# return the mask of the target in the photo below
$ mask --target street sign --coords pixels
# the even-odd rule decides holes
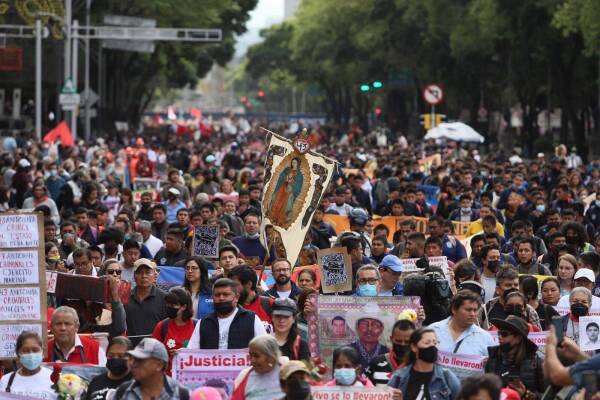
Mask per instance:
[[[429,84],[424,88],[423,93],[423,98],[428,104],[432,105],[436,105],[442,102],[444,96],[444,92],[441,86],[437,84]]]
[[[118,39],[114,40],[102,40],[102,48],[126,51],[153,53],[155,49],[155,44],[151,41],[133,41]],[[149,19],[134,17],[115,15],[104,15],[103,20],[104,24],[117,27],[122,26],[149,28],[156,28],[157,23],[155,19]]]
[[[78,110],[77,109],[80,103],[81,97],[77,92],[72,94],[68,93],[61,93],[59,97],[59,102],[63,110],[68,111]]]
[[[89,91],[89,95],[87,96],[88,100],[90,106],[94,105],[99,99],[99,96],[95,92],[94,90],[90,88]],[[81,102],[80,103],[81,106],[85,106],[86,98],[86,92],[85,90],[80,93]]]
[[[77,92],[74,84],[71,78],[67,78],[61,90],[61,94],[77,94]]]
[[[97,109],[93,108],[91,108],[90,111],[90,118],[96,118],[97,116]],[[86,116],[86,111],[85,107],[81,109],[80,113],[80,117],[82,117],[82,118]]]

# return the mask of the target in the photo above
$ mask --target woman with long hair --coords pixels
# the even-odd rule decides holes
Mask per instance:
[[[394,389],[392,398],[396,400],[434,399],[443,400],[453,400],[457,398],[460,388],[460,382],[453,372],[442,367],[437,363],[438,355],[437,345],[438,341],[435,331],[429,328],[419,328],[412,333],[409,341],[410,349],[409,361],[407,366],[396,371],[387,385]]]
[[[547,305],[556,306],[560,300],[561,296],[560,291],[560,283],[558,279],[554,277],[548,277],[542,281],[540,288],[542,293],[542,302]]]
[[[559,257],[557,271],[557,277],[559,282],[560,288],[560,295],[563,296],[568,295],[574,287],[574,279],[575,273],[577,269],[577,260],[573,255],[569,254],[565,254]]]
[[[183,286],[191,295],[192,301],[193,314],[197,319],[201,319],[214,311],[214,305],[212,297],[210,281],[208,277],[208,265],[204,258],[196,256],[192,256],[187,258],[185,262],[185,276]]]
[[[273,324],[273,335],[276,339],[280,348],[282,355],[287,357],[291,360],[299,360],[310,361],[310,353],[307,341],[300,337],[295,317],[297,310],[296,303],[292,300],[288,298],[277,298],[272,305],[271,310],[271,317]]]

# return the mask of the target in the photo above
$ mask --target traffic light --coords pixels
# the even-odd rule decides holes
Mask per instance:
[[[378,118],[382,113],[382,109],[378,107],[376,108],[375,109],[375,113]]]
[[[364,84],[360,86],[360,90],[363,92],[368,92],[370,90],[370,86],[366,84]]]
[[[424,129],[427,130],[431,129],[432,128],[431,123],[431,114],[427,113],[428,114],[422,114],[420,117],[422,118],[421,125],[423,125]]]
[[[248,101],[247,96],[243,95],[245,96],[243,96],[240,98],[240,102],[244,103]]]
[[[246,108],[250,108],[252,107],[252,103],[251,101],[247,101],[245,104]]]
[[[261,90],[257,92],[257,96],[260,98],[264,98],[266,95],[267,94],[263,91]]]
[[[374,81],[372,85],[374,89],[375,88],[379,88],[383,87],[383,83],[380,81]]]

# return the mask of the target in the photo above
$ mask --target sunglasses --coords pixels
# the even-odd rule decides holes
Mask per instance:
[[[514,335],[512,332],[501,330],[502,331],[498,331],[498,336],[505,337],[509,336]]]
[[[114,270],[106,270],[106,274],[115,275],[121,275],[122,273],[122,271],[120,270],[116,270],[116,269]]]

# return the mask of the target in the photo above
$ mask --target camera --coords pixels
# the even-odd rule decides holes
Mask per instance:
[[[421,273],[409,274],[404,280],[404,295],[409,296],[420,296],[422,301],[429,300],[433,303],[440,303],[448,300],[451,296],[449,283],[444,274],[443,270],[437,266],[431,266],[426,258],[424,257],[416,261],[416,266],[424,271]]]

